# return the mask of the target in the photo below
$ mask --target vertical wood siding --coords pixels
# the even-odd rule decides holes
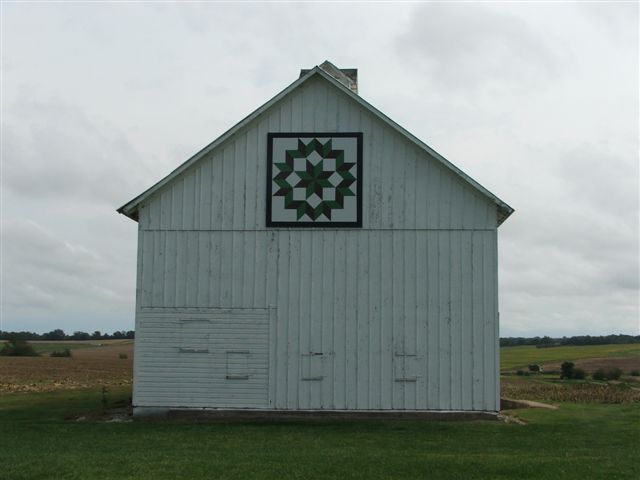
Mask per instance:
[[[196,309],[271,309],[269,344],[269,407],[283,409],[388,409],[499,410],[498,371],[496,209],[494,204],[323,80],[315,78],[283,100],[148,200],[140,210],[138,294],[138,318],[159,308],[166,312]],[[266,140],[268,131],[360,131],[364,133],[363,170],[363,229],[265,229]],[[136,400],[152,406],[154,397],[136,383]],[[146,356],[150,351],[144,338],[136,342],[136,356]],[[143,376],[151,364],[136,362],[136,376]]]
[[[140,277],[140,313],[162,308],[166,310],[274,308],[271,348],[273,359],[271,399],[275,408],[380,409],[416,409],[497,410],[495,385],[497,371],[495,247],[495,231],[315,231],[285,230],[276,232],[222,232],[142,231],[144,257]],[[146,332],[142,328],[137,355],[146,355]],[[183,269],[167,269],[176,261],[188,266]],[[302,379],[311,376],[323,376],[321,380]],[[251,269],[244,266],[251,257]],[[415,376],[415,381],[401,380]]]

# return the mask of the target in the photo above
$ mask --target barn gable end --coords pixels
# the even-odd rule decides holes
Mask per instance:
[[[454,188],[470,189],[469,195],[475,195],[489,201],[498,225],[514,211],[511,207],[483,187],[440,155],[332,77],[321,68],[315,67],[287,88],[195,155],[162,180],[117,210],[137,221],[141,208],[149,204],[150,197],[155,196],[169,184],[177,181],[205,159],[221,164],[220,159],[235,159],[235,152],[239,152],[247,163],[256,159],[258,169],[265,167],[264,134],[254,140],[255,134],[274,131],[291,132],[368,131],[370,141],[364,145],[375,156],[367,158],[367,162],[382,164],[386,167],[394,168],[394,177],[398,175],[398,165],[393,164],[401,153],[394,148],[405,148],[408,155],[423,159],[439,167],[435,173],[443,172],[445,184],[448,180],[454,183]],[[416,183],[414,188],[432,191],[441,185],[433,175],[429,175],[431,186],[425,182]],[[233,166],[227,165],[227,172],[236,174],[239,166],[235,162]],[[387,174],[388,168],[378,168],[378,174]],[[417,195],[415,201],[420,204],[422,199]],[[375,175],[375,169],[364,173]],[[245,211],[248,216],[251,222],[251,212]],[[386,139],[381,135],[374,135],[383,131]],[[425,169],[418,167],[418,175]],[[250,168],[245,173],[249,175],[253,173]],[[474,216],[472,212],[467,216]]]
[[[357,96],[316,67],[277,98],[163,180],[119,210],[139,221],[134,405],[138,408],[228,408],[352,410],[435,410],[498,411],[497,225],[513,211],[507,205],[358,100]],[[271,228],[266,225],[267,134],[289,132],[358,132],[362,134],[362,226],[358,228]]]

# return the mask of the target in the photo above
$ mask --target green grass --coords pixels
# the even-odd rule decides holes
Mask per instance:
[[[68,342],[61,340],[63,341],[39,342],[34,342],[28,341],[27,343],[34,348],[36,352],[42,355],[45,354],[45,355],[55,351],[62,351],[65,349],[74,350],[86,348],[93,348],[101,346],[107,346],[115,344],[105,343],[107,341],[91,340],[72,342]],[[127,342],[123,341],[122,342],[117,345],[124,345],[129,343],[133,343],[133,339]],[[3,340],[0,340],[0,348],[7,341]]]
[[[524,368],[533,363],[540,364],[568,361],[573,361],[582,359],[627,356],[640,356],[640,344],[621,344],[615,345],[575,346],[566,346],[546,348],[537,348],[533,346],[501,347],[500,351],[501,359],[501,371],[507,371]]]
[[[55,342],[39,343],[27,342],[37,353],[41,355],[45,355],[55,351],[62,351],[67,348],[72,351],[78,349],[92,347],[98,347],[97,342],[93,344],[89,342],[85,343],[69,343],[62,341],[53,341]],[[6,341],[4,340],[0,340],[0,349]]]
[[[75,350],[85,348],[93,347],[97,347],[100,342],[98,341],[94,344],[88,342],[86,343],[67,343],[63,341],[58,342],[44,343],[36,343],[28,342],[38,353],[43,354],[47,354],[56,351],[62,352],[64,349]]]
[[[530,423],[525,426],[495,422],[427,422],[405,421],[373,422],[237,424],[75,422],[63,419],[68,415],[101,408],[100,389],[37,394],[13,394],[0,396],[0,478],[13,479],[171,479],[175,478],[274,479],[288,478],[311,479],[386,479],[393,478],[422,479],[478,479],[482,478],[529,479],[638,478],[637,446],[640,439],[640,409],[638,405],[583,405],[563,404],[560,410],[518,410],[517,415]],[[109,395],[111,402],[129,396],[128,389],[115,389]]]

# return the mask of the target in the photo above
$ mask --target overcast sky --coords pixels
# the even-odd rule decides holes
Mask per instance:
[[[115,211],[296,79],[300,68],[310,68],[328,59],[342,68],[358,67],[360,95],[392,118],[517,210],[499,229],[501,336],[639,333],[639,100],[638,3],[313,4],[15,3],[2,3],[1,274],[2,330],[133,330],[137,224]]]

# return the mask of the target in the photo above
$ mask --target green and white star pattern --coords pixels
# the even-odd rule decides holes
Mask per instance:
[[[268,197],[267,226],[361,226],[360,182],[362,133],[346,134],[342,133],[322,134],[280,134],[269,134]]]

